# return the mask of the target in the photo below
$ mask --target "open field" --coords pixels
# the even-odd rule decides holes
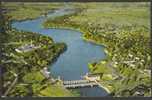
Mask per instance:
[[[58,3],[30,3],[26,2],[28,3],[21,2],[17,3],[15,2],[8,2],[10,3],[5,3],[3,4],[3,8],[5,8],[8,13],[5,14],[11,18],[11,20],[20,20],[33,19],[39,17],[40,15],[44,15],[47,14],[47,13],[59,8],[62,7],[62,4]]]
[[[49,18],[45,24],[46,27],[54,23],[55,24],[54,26],[59,24],[59,26],[62,26],[62,23],[64,27],[72,25],[73,27],[77,25],[85,27],[89,27],[90,24],[98,24],[103,26],[105,24],[113,24],[117,26],[121,26],[122,25],[127,26],[135,24],[136,25],[141,25],[148,26],[150,25],[149,20],[150,14],[148,6],[148,4],[139,3],[135,4],[127,3],[123,4],[125,3],[84,3],[81,4],[77,3],[71,3],[78,8],[84,8],[84,10],[83,11],[78,13],[75,17],[75,15],[68,16],[64,16],[59,18],[55,18],[57,19],[52,21],[50,18],[50,22],[54,22],[53,23],[49,23]],[[63,18],[64,20],[61,19]],[[56,21],[58,22],[55,22]]]

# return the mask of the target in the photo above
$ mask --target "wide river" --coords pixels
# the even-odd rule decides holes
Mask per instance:
[[[42,16],[40,16],[40,17],[33,20],[17,21],[12,23],[12,27],[13,27],[19,30],[34,32],[52,37],[55,42],[63,42],[67,44],[67,50],[62,54],[59,57],[55,63],[49,66],[50,71],[53,76],[55,77],[59,76],[63,79],[66,80],[70,80],[81,79],[82,76],[89,72],[88,65],[89,62],[98,61],[106,57],[105,53],[104,52],[104,47],[87,42],[82,39],[82,33],[78,32],[78,31],[62,29],[44,29],[46,28],[42,27],[42,23],[46,20],[46,17]],[[107,92],[103,89],[98,87],[90,87],[86,88],[74,89],[78,91],[79,91],[80,95],[89,97],[90,96],[107,96]],[[53,18],[57,16],[61,16],[74,12],[71,10],[66,10],[70,8],[65,8],[57,10],[51,13],[49,13],[48,17]]]

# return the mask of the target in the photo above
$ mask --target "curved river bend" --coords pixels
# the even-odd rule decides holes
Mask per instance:
[[[14,22],[12,23],[12,27],[17,29],[20,30],[34,32],[36,32],[44,35],[51,36],[55,42],[63,42],[67,44],[67,50],[62,54],[59,57],[55,63],[49,66],[51,74],[55,77],[60,76],[61,76],[62,79],[66,80],[70,80],[81,79],[81,76],[85,75],[88,71],[89,73],[88,67],[88,63],[94,61],[98,61],[104,58],[105,58],[104,47],[87,42],[83,41],[81,37],[81,33],[77,31],[62,29],[46,29],[42,27],[42,23],[46,20],[46,18],[42,16],[38,18],[33,20],[27,20],[18,22]],[[87,88],[75,89],[79,91],[81,96],[105,96],[107,95],[106,91],[101,88],[97,87],[93,87],[91,88]],[[68,10],[64,9],[60,9],[48,15],[49,17],[53,18],[57,16],[62,16],[66,14],[72,13],[72,11]]]

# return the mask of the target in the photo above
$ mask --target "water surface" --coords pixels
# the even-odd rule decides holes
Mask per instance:
[[[85,42],[82,38],[82,33],[78,32],[78,31],[62,29],[46,29],[42,27],[42,24],[46,19],[47,18],[42,16],[38,18],[33,20],[28,20],[17,22],[13,22],[12,26],[20,30],[34,32],[52,37],[55,42],[63,42],[67,44],[67,49],[64,53],[60,55],[56,62],[52,65],[49,66],[51,74],[55,77],[61,76],[60,77],[65,80],[70,80],[81,79],[81,75],[82,76],[89,72],[88,65],[89,62],[98,61],[105,58],[104,47],[87,42]],[[81,96],[105,96],[107,95],[106,91],[101,88],[97,87],[92,87],[94,88],[87,88],[75,89],[79,91]],[[63,8],[65,9],[60,9],[51,13],[49,13],[48,17],[54,18],[57,16],[61,16],[66,14],[73,13],[73,10],[65,10],[68,8]]]

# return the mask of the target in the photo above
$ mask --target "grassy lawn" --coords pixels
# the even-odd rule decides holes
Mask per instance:
[[[49,84],[51,83],[47,80],[45,78],[39,71],[35,72],[34,72],[26,74],[23,79],[25,83],[33,83],[32,88],[33,91],[35,95],[39,96],[54,97],[60,97],[69,96],[73,96],[73,94],[71,92],[64,88],[59,84]]]
[[[58,85],[53,85],[49,86],[45,89],[41,91],[40,90],[40,95],[44,96],[57,97],[67,97],[68,96],[69,97],[74,96],[71,92],[63,88],[62,86]]]

